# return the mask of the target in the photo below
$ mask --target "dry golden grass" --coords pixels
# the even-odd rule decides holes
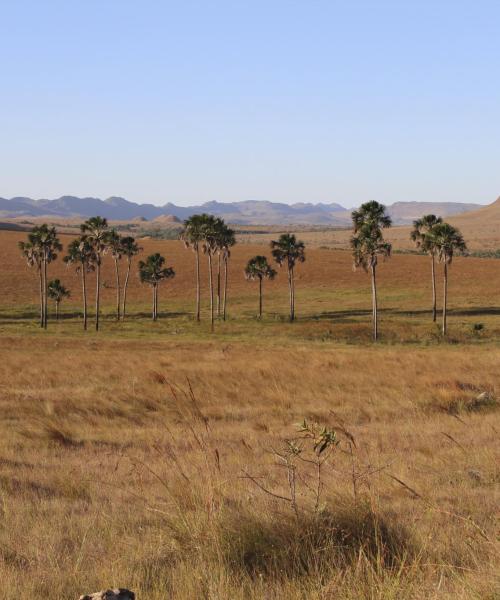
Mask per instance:
[[[499,393],[498,261],[482,259],[457,259],[451,268],[449,341],[441,341],[429,319],[429,265],[427,257],[396,255],[379,269],[383,335],[380,345],[370,344],[368,276],[352,272],[348,252],[311,249],[297,273],[297,324],[282,322],[287,310],[286,279],[283,275],[266,287],[264,322],[255,321],[256,287],[242,279],[245,261],[263,246],[237,245],[231,261],[230,318],[211,336],[205,319],[200,327],[192,320],[194,256],[177,242],[144,241],[145,252],[161,251],[179,273],[160,293],[161,308],[168,312],[155,325],[148,320],[149,292],[133,278],[129,321],[118,325],[108,315],[99,334],[81,332],[79,280],[58,261],[50,268],[73,292],[62,322],[41,333],[36,325],[36,278],[19,259],[16,243],[23,234],[2,232],[0,238],[0,479],[2,493],[0,537],[0,587],[2,600],[41,597],[63,600],[112,585],[128,586],[142,599],[285,600],[339,598],[350,600],[498,599],[497,547]],[[298,461],[298,516],[288,502],[267,493],[288,496],[287,473],[273,452],[298,435],[296,424],[305,419],[335,428],[340,441],[322,475],[323,491],[316,512],[314,466]],[[114,288],[104,288],[104,313],[113,312]],[[107,258],[104,279],[113,285],[111,262]],[[487,328],[475,334],[470,326],[480,320]]]
[[[197,344],[160,340],[80,338],[12,336],[2,338],[0,371],[2,518],[0,533],[0,583],[4,600],[45,596],[58,600],[112,584],[129,586],[142,598],[383,598],[495,598],[495,515],[498,497],[498,414],[495,404],[476,405],[479,393],[497,394],[499,353],[497,347],[323,347],[294,344],[283,349],[262,344],[203,342]],[[298,498],[305,511],[296,520],[288,504],[266,494],[244,476],[245,471],[276,493],[287,494],[284,469],[276,466],[270,449],[280,447],[280,439],[296,435],[296,423],[305,418],[337,428],[341,441],[324,476],[323,512],[314,517],[307,493]],[[357,500],[353,496],[351,455],[340,423],[355,437],[354,473],[368,473],[357,482]],[[197,399],[195,404],[189,395],[188,380]]]

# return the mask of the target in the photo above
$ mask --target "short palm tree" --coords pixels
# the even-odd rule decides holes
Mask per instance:
[[[131,269],[131,265],[133,257],[137,255],[142,249],[138,244],[134,238],[130,236],[126,236],[121,239],[121,244],[123,256],[127,257],[127,269],[123,288],[122,319],[125,320],[126,310],[126,300],[129,278]]]
[[[28,234],[28,243],[20,243],[20,248],[29,264],[36,265],[40,275],[41,281],[41,326],[47,329],[48,317],[48,297],[47,284],[48,286],[47,271],[48,265],[57,258],[57,253],[62,250],[62,245],[57,236],[57,232],[54,227],[50,227],[46,224],[34,227],[32,231]]]
[[[184,242],[186,248],[192,248],[195,254],[196,278],[196,320],[200,322],[200,258],[199,253],[203,240],[203,226],[209,216],[205,214],[200,214],[198,215],[193,215],[184,221],[184,227],[180,235],[180,239]]]
[[[41,250],[30,241],[21,241],[18,245],[21,252],[27,263],[30,268],[36,267],[39,279],[39,291],[40,313],[40,327],[44,327],[44,286],[43,281],[42,258]]]
[[[435,249],[439,262],[443,263],[443,298],[442,321],[442,333],[446,336],[447,328],[447,298],[448,276],[448,266],[451,265],[455,252],[464,253],[467,249],[466,244],[459,230],[447,223],[439,223],[434,226],[429,234],[430,241]]]
[[[75,239],[69,244],[67,254],[63,259],[66,264],[75,266],[77,274],[81,274],[82,284],[83,310],[83,328],[87,331],[87,321],[88,317],[87,304],[86,274],[92,272],[95,268],[96,257],[92,245],[87,241],[81,237]]]
[[[80,226],[82,234],[82,243],[86,242],[91,246],[95,255],[96,286],[95,309],[95,330],[99,331],[100,303],[100,290],[101,284],[100,279],[102,260],[104,255],[108,249],[109,229],[107,219],[99,216],[88,219]]]
[[[305,262],[305,244],[301,241],[297,241],[295,235],[291,234],[282,234],[278,241],[271,241],[270,245],[273,258],[281,268],[284,264],[287,270],[289,289],[290,317],[290,322],[295,321],[295,287],[294,272],[297,262]]]
[[[261,255],[257,255],[249,260],[245,269],[245,276],[247,280],[253,281],[258,280],[259,282],[259,319],[262,319],[262,288],[263,280],[266,279],[270,280],[274,279],[277,273],[269,264],[266,257]]]
[[[116,320],[119,321],[121,313],[121,289],[120,276],[119,261],[121,260],[123,251],[122,244],[122,239],[116,230],[113,229],[108,233],[107,244],[109,250],[114,261],[115,269],[116,295]]]
[[[371,201],[363,204],[359,209],[352,212],[353,234],[350,243],[353,255],[353,266],[355,270],[361,266],[366,272],[370,271],[372,283],[372,304],[373,338],[376,342],[378,335],[378,309],[377,300],[376,269],[378,261],[378,256],[389,257],[393,246],[384,240],[382,230],[391,226],[392,222],[390,218],[386,213],[383,205],[375,201]]]
[[[432,214],[425,215],[421,218],[414,221],[412,230],[410,236],[417,248],[422,250],[431,256],[432,293],[433,304],[432,309],[433,320],[435,323],[437,314],[436,301],[435,259],[435,253],[436,249],[432,243],[432,238],[428,235],[432,230],[435,225],[442,223],[442,218]]]
[[[172,267],[164,267],[165,262],[165,258],[158,253],[156,253],[147,257],[146,261],[139,261],[138,265],[139,269],[139,274],[141,283],[145,283],[151,286],[153,291],[153,304],[152,317],[155,322],[158,317],[158,288],[161,282],[174,277],[176,275]]]
[[[48,283],[48,295],[55,303],[55,308],[56,322],[59,318],[59,306],[62,300],[70,296],[70,292],[62,285],[59,279],[54,279]]]

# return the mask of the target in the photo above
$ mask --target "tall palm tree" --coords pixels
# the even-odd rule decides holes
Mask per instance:
[[[121,290],[120,275],[119,262],[121,259],[123,250],[121,237],[116,230],[112,229],[108,234],[107,245],[112,257],[114,261],[115,269],[116,293],[116,320],[119,321],[121,314]]]
[[[464,253],[467,249],[466,244],[459,230],[447,223],[440,223],[435,225],[429,233],[430,241],[433,245],[436,251],[439,262],[443,263],[443,298],[442,321],[442,334],[446,336],[447,328],[447,298],[448,276],[448,267],[451,263],[455,252]]]
[[[262,288],[263,280],[267,279],[271,280],[275,278],[277,272],[269,265],[266,257],[258,254],[249,260],[244,271],[246,279],[252,281],[259,280],[259,319],[262,319]]]
[[[48,264],[57,258],[57,252],[62,251],[62,245],[57,236],[57,232],[54,227],[50,227],[46,224],[34,227],[32,231],[28,234],[28,242],[20,245],[21,250],[28,261],[33,261],[33,265],[38,265],[38,261],[40,261],[42,308],[42,316],[41,323],[42,327],[47,328],[48,319],[47,284],[48,284],[47,273]]]
[[[224,224],[223,231],[219,239],[219,245],[221,249],[221,252],[224,269],[224,280],[223,289],[222,308],[223,320],[226,321],[227,309],[227,297],[228,281],[229,261],[231,254],[231,247],[236,244],[235,232],[230,228]]]
[[[44,328],[44,292],[41,250],[30,241],[21,241],[18,245],[21,252],[27,263],[29,268],[36,267],[39,279],[39,291],[40,313],[40,327]]]
[[[65,298],[69,297],[70,293],[61,283],[60,279],[54,279],[48,283],[48,296],[55,302],[55,306],[56,322],[59,318],[59,306],[61,301]]]
[[[77,274],[81,273],[82,285],[83,309],[83,328],[87,331],[87,322],[88,318],[87,303],[86,274],[92,272],[95,268],[96,257],[92,245],[86,240],[81,237],[75,239],[69,244],[67,254],[63,259],[66,264],[75,266]]]
[[[153,306],[152,315],[153,321],[156,321],[158,317],[158,290],[159,284],[163,281],[174,277],[176,275],[172,267],[164,267],[165,262],[165,258],[158,253],[156,253],[147,257],[146,261],[139,261],[138,265],[139,269],[139,274],[141,283],[145,283],[151,286],[153,291]]]
[[[123,289],[122,317],[123,321],[125,319],[126,311],[126,298],[131,267],[133,257],[137,255],[142,249],[138,244],[133,237],[129,236],[124,236],[121,241],[122,251],[123,255],[127,257],[127,269]]]
[[[435,323],[437,314],[436,301],[435,259],[435,248],[432,242],[432,238],[428,235],[432,230],[435,225],[442,223],[442,218],[432,214],[422,216],[413,222],[413,229],[411,232],[410,236],[416,247],[424,251],[430,255],[431,259],[432,291],[433,305],[432,309],[433,321]]]
[[[305,262],[305,244],[301,241],[297,241],[295,235],[291,234],[282,234],[278,241],[271,241],[270,245],[273,257],[280,267],[286,264],[288,278],[289,290],[290,314],[290,322],[295,321],[295,286],[294,273],[296,262]]]
[[[378,256],[389,257],[391,253],[392,247],[390,243],[384,241],[382,230],[392,225],[391,218],[385,213],[385,207],[374,200],[361,205],[359,209],[352,212],[353,234],[350,243],[353,254],[353,265],[355,269],[361,266],[366,272],[370,271],[372,283],[372,304],[373,338],[376,342],[378,338],[378,309],[377,300],[376,269],[378,261]]]
[[[202,246],[204,254],[206,254],[208,258],[209,282],[210,306],[211,330],[213,333],[214,329],[214,295],[213,276],[212,259],[218,247],[218,241],[221,228],[222,228],[223,220],[210,215],[204,215],[204,221],[202,225]]]
[[[80,226],[82,234],[82,243],[87,242],[93,249],[95,256],[96,286],[95,309],[95,330],[99,331],[100,303],[100,288],[101,286],[100,277],[102,261],[104,255],[108,249],[108,245],[109,229],[107,219],[99,216],[88,219]]]
[[[203,227],[209,215],[205,214],[200,214],[196,215],[193,215],[184,221],[184,227],[180,235],[180,239],[184,242],[186,248],[192,248],[195,254],[196,276],[196,320],[200,322],[200,258],[199,253],[200,247],[203,241]]]

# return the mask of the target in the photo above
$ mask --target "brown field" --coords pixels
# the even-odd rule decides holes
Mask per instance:
[[[285,273],[266,286],[264,322],[255,321],[257,286],[244,280],[242,270],[249,257],[264,250],[263,244],[236,245],[231,260],[229,320],[208,332],[206,286],[203,290],[204,320],[200,326],[193,321],[194,257],[180,242],[143,240],[144,253],[162,252],[178,275],[160,291],[161,321],[153,324],[149,318],[150,293],[133,276],[130,291],[130,319],[120,324],[113,321],[114,281],[111,260],[106,257],[103,329],[98,333],[81,331],[79,278],[59,260],[50,267],[50,277],[60,277],[72,292],[61,321],[44,332],[37,327],[37,279],[19,257],[17,242],[24,234],[0,231],[0,481],[2,494],[0,536],[0,598],[10,600],[44,597],[63,600],[113,585],[133,588],[139,600],[229,600],[308,599],[384,600],[451,599],[498,600],[498,528],[500,348],[500,262],[493,259],[457,258],[450,269],[450,338],[442,339],[429,319],[430,267],[426,256],[396,255],[380,267],[381,342],[370,343],[370,277],[352,270],[348,251],[309,248],[306,263],[297,267],[297,323],[286,323],[287,297]],[[298,440],[297,424],[304,419],[336,430],[338,442],[322,469],[319,495],[316,458],[308,440]],[[304,450],[285,455],[289,468],[280,457],[289,439]],[[296,510],[290,502],[290,476],[295,483]]]

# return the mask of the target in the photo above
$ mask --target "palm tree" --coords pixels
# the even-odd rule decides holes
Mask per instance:
[[[81,237],[80,237],[73,240],[68,247],[68,253],[63,259],[65,263],[75,265],[77,274],[81,273],[82,283],[83,309],[83,326],[84,330],[87,330],[87,301],[86,278],[86,274],[96,269],[95,268],[96,257],[92,246],[88,241]]]
[[[39,290],[40,312],[40,327],[44,327],[44,292],[41,250],[30,241],[25,242],[21,241],[18,245],[29,267],[36,267],[39,279]]]
[[[224,224],[224,227],[221,235],[219,239],[219,246],[221,249],[222,258],[224,269],[224,278],[223,291],[222,306],[223,320],[226,320],[227,297],[228,279],[229,261],[231,253],[231,247],[236,244],[235,232]]]
[[[109,231],[107,219],[99,216],[88,219],[80,226],[82,234],[82,243],[87,242],[92,248],[95,255],[96,287],[95,310],[95,330],[99,331],[100,291],[100,275],[102,259],[108,248],[108,241]]]
[[[448,276],[448,266],[451,265],[455,251],[464,252],[467,250],[466,244],[459,230],[447,223],[440,223],[435,225],[429,233],[430,241],[435,249],[439,262],[443,263],[444,270],[443,285],[443,298],[442,321],[442,334],[446,336],[447,328],[447,298]]]
[[[433,304],[432,313],[434,323],[436,320],[436,291],[435,268],[435,248],[432,243],[429,233],[435,225],[442,223],[442,218],[432,214],[428,214],[413,222],[413,229],[410,235],[411,239],[415,242],[416,247],[428,253],[431,257],[432,291]]]
[[[204,215],[204,221],[202,225],[202,244],[203,252],[208,256],[209,282],[210,304],[211,326],[211,331],[214,332],[214,296],[213,275],[212,260],[213,256],[217,250],[218,245],[219,234],[224,222],[220,219],[210,215]]]
[[[205,214],[200,214],[198,215],[193,215],[184,221],[184,228],[180,234],[180,238],[184,243],[187,248],[192,248],[195,254],[196,274],[196,320],[200,322],[200,265],[199,250],[203,240],[203,226],[209,216]]]
[[[115,266],[116,296],[116,320],[120,321],[121,305],[121,287],[120,278],[119,261],[121,260],[123,251],[122,244],[122,239],[116,230],[113,229],[109,232],[107,242],[108,249],[110,250]]]
[[[131,268],[132,258],[138,254],[142,249],[137,243],[134,238],[130,236],[122,237],[121,243],[123,255],[127,257],[127,268],[123,291],[122,318],[124,321],[126,312],[126,298],[129,279],[130,272]]]
[[[295,235],[291,234],[282,234],[278,241],[271,241],[272,256],[281,268],[285,264],[287,268],[289,290],[290,312],[290,322],[295,321],[295,290],[294,271],[296,263],[305,261],[305,244],[301,241],[297,241]]]
[[[48,295],[51,299],[55,301],[56,322],[59,318],[59,306],[61,301],[65,298],[69,297],[70,293],[61,283],[59,279],[54,279],[48,283]]]
[[[41,290],[41,326],[47,329],[48,315],[47,288],[47,270],[48,264],[57,258],[57,252],[62,250],[62,245],[57,236],[57,232],[54,227],[50,227],[46,224],[34,227],[32,231],[28,234],[28,243],[20,243],[20,248],[29,264],[35,266],[39,269]]]
[[[376,342],[378,336],[378,309],[377,302],[376,269],[378,261],[378,256],[389,257],[391,253],[392,247],[390,243],[384,241],[382,230],[391,226],[392,222],[390,217],[385,212],[385,207],[374,200],[363,204],[359,209],[352,212],[353,230],[353,235],[350,242],[353,255],[353,265],[355,269],[361,266],[366,272],[370,271],[372,282],[372,304],[373,338]]]
[[[165,258],[158,253],[151,255],[144,261],[139,261],[139,274],[141,283],[145,283],[151,286],[153,291],[153,306],[152,315],[153,321],[156,321],[158,316],[158,286],[163,281],[174,277],[175,275],[173,268],[163,266],[165,262]]]
[[[258,280],[259,282],[259,319],[262,319],[262,283],[265,278],[270,280],[274,279],[277,273],[268,263],[266,256],[257,255],[249,260],[245,269],[245,276],[247,280],[253,281]]]

